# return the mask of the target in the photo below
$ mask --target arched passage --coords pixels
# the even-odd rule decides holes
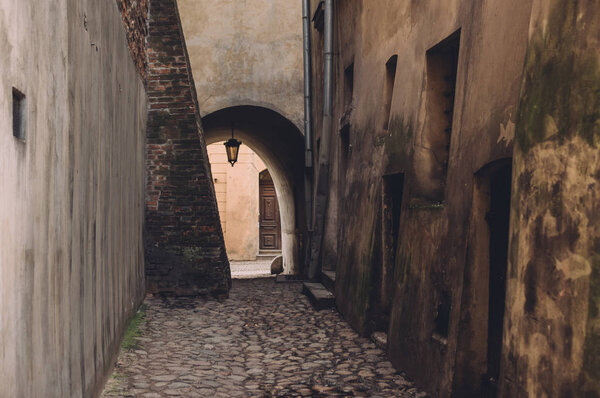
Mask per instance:
[[[237,106],[226,108],[212,113],[202,118],[206,143],[208,145],[231,138],[232,128],[235,132],[235,137],[240,140],[260,156],[271,173],[279,201],[281,221],[281,247],[284,260],[284,273],[294,274],[303,273],[301,254],[301,249],[305,227],[303,180],[303,156],[304,152],[303,135],[293,123],[275,111],[266,108],[254,106]]]

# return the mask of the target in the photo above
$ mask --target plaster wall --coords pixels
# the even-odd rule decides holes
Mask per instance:
[[[263,123],[269,119],[264,117],[260,126],[250,125],[243,128],[236,128],[236,138],[240,140],[251,149],[263,160],[271,175],[277,195],[280,212],[281,230],[281,248],[284,264],[284,274],[297,274],[302,272],[300,253],[301,233],[299,224],[304,218],[297,204],[301,200],[303,192],[298,185],[299,177],[297,173],[303,169],[297,165],[302,163],[302,152],[297,151],[298,146],[302,144],[300,133],[295,129],[295,135],[290,135],[289,129],[277,126],[277,122],[271,121],[266,128]],[[217,127],[218,123],[213,125],[214,121],[208,121],[204,124],[207,143],[223,142],[231,137],[231,132],[230,128]]]
[[[276,111],[294,123],[303,132],[302,14],[301,2],[285,0],[180,0],[178,4],[192,69],[196,78],[199,107],[203,116],[228,107],[242,105],[260,106]]]
[[[99,392],[129,318],[143,299],[144,283],[142,236],[144,173],[144,137],[147,101],[142,81],[132,60],[118,7],[114,1],[75,0],[38,1],[28,0],[1,0],[0,6],[0,96],[0,178],[4,186],[0,198],[0,385],[0,397],[93,396]],[[16,140],[12,134],[12,86],[26,94],[26,141]]]
[[[531,1],[484,1],[454,0],[435,2],[378,0],[374,1],[336,2],[335,16],[334,99],[331,193],[327,219],[335,228],[326,229],[323,266],[334,263],[337,269],[336,302],[341,312],[362,333],[367,334],[381,326],[371,315],[381,313],[382,303],[378,301],[383,267],[394,276],[394,296],[388,316],[388,348],[395,366],[404,369],[434,396],[450,397],[454,377],[466,254],[475,173],[486,164],[512,155],[517,104],[527,41]],[[428,85],[427,51],[460,29],[460,45],[454,114],[447,174],[441,202],[420,195],[418,189],[424,181],[423,170],[430,168],[426,133]],[[382,176],[403,173],[405,177],[398,244],[394,264],[383,264],[382,213]],[[315,90],[316,140],[320,137],[322,85],[322,35],[313,28]],[[395,54],[398,58],[388,129],[384,128],[386,63]],[[450,307],[448,335],[435,337],[435,321],[440,303],[446,296]],[[350,104],[345,103],[345,69],[354,63],[353,95]],[[347,160],[342,161],[342,145],[339,132],[347,121],[350,128]],[[319,1],[312,1],[313,13]]]
[[[245,145],[240,146],[238,161],[233,168],[227,161],[227,157],[223,143],[215,143],[207,147],[215,188],[221,223],[225,239],[225,243],[229,259],[236,261],[254,261],[259,251],[259,173],[267,168],[258,155]]]
[[[501,397],[600,397],[600,149],[600,4],[596,2],[534,0],[527,53],[516,128],[510,261],[508,279],[507,315],[505,319],[503,381]]]

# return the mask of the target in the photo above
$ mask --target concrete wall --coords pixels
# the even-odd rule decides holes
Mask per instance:
[[[455,0],[436,2],[378,0],[374,1],[336,2],[334,123],[332,149],[333,165],[322,266],[337,268],[336,301],[341,312],[362,334],[388,327],[388,348],[394,363],[435,396],[465,396],[476,391],[485,371],[486,351],[475,342],[487,338],[487,315],[480,310],[487,306],[488,269],[479,259],[488,255],[489,235],[473,233],[485,216],[485,206],[478,201],[487,194],[481,184],[483,172],[504,158],[511,165],[517,121],[522,124],[514,165],[511,238],[500,396],[575,396],[574,380],[586,380],[588,390],[596,394],[598,376],[596,361],[597,297],[587,293],[594,278],[596,223],[598,90],[594,91],[598,75],[597,6],[582,2],[537,1],[532,18],[532,1],[485,1]],[[460,29],[460,46],[452,126],[445,177],[432,187],[437,162],[445,163],[431,155],[437,144],[431,136],[434,87],[431,71],[436,67],[426,52]],[[391,248],[386,224],[389,213],[383,181],[393,175],[404,176],[398,243]],[[317,140],[320,136],[322,96],[322,34],[313,28],[313,60]],[[386,62],[394,55],[398,55],[388,129],[385,125]],[[344,71],[354,63],[353,95],[347,103]],[[386,302],[386,275],[393,275],[393,299]],[[349,128],[349,146],[345,147],[338,133],[347,121]],[[525,91],[518,109],[520,89],[528,44]],[[447,308],[447,332],[439,333],[439,314]],[[313,13],[319,2],[312,1]]]
[[[144,173],[144,137],[147,103],[143,85],[129,52],[127,40],[117,5],[112,1],[78,0],[37,1],[29,0],[1,0],[0,5],[0,154],[0,177],[3,185],[0,204],[0,396],[13,397],[70,396],[93,396],[99,391],[127,321],[142,300],[144,291],[142,238]],[[27,139],[23,142],[12,137],[12,86],[26,94]]]
[[[222,228],[224,234],[226,247],[229,259],[239,261],[254,261],[259,251],[259,173],[267,168],[258,155],[245,145],[241,145],[237,164],[233,167],[228,163],[224,143],[215,143],[207,147],[214,182]]]
[[[262,106],[277,112],[294,123],[299,129],[303,130],[302,21],[301,2],[285,0],[179,0],[184,32],[196,81],[200,109],[203,116],[227,107],[242,105]]]

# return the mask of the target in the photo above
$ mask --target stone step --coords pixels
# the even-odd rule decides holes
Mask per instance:
[[[281,255],[281,251],[280,251],[261,250],[256,256],[256,260],[261,261],[269,261],[273,260],[277,256]]]
[[[335,294],[335,290],[336,272],[334,271],[330,271],[324,270],[323,272],[322,270],[321,280],[322,284],[330,291]]]
[[[375,332],[371,335],[371,339],[375,344],[378,348],[385,350],[387,349],[387,333],[383,332]]]
[[[276,282],[279,283],[287,283],[304,282],[305,278],[301,275],[277,274],[276,278]]]
[[[312,304],[315,309],[319,310],[333,308],[335,304],[335,297],[324,285],[320,283],[304,282],[302,292],[308,297]]]
[[[256,261],[271,261],[278,256],[274,255],[265,255],[261,254],[256,256]]]

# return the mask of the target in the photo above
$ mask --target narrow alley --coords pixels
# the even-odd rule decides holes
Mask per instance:
[[[600,0],[0,0],[0,398],[195,397],[261,397],[600,398]]]
[[[315,311],[301,291],[301,283],[275,283],[273,278],[249,280],[235,280],[228,299],[223,301],[189,298],[150,296],[146,299],[145,320],[141,323],[138,347],[122,350],[112,377],[104,392],[103,397],[122,396],[158,397],[165,396],[203,397],[268,396],[358,396],[381,397],[426,397],[392,367],[383,350],[367,339],[359,337],[340,316],[337,312],[329,310]]]

